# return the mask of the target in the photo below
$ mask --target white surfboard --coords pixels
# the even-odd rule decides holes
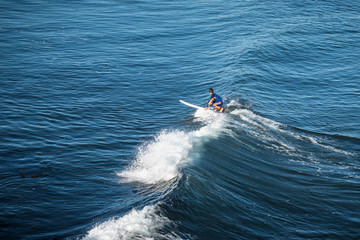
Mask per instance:
[[[197,106],[189,103],[182,100],[179,100],[180,102],[188,106],[198,109],[203,109],[203,107]]]

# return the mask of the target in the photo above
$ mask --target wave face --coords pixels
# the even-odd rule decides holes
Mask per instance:
[[[129,166],[117,174],[120,178],[120,183],[129,184],[144,191],[152,196],[156,205],[146,206],[138,210],[133,210],[116,220],[112,219],[96,226],[87,233],[85,239],[130,239],[134,237],[153,239],[196,239],[199,235],[205,238],[232,237],[252,238],[267,235],[268,229],[263,229],[264,224],[270,229],[274,223],[284,233],[277,236],[286,237],[290,228],[294,235],[300,235],[296,229],[300,224],[304,228],[313,228],[313,221],[326,221],[331,223],[336,212],[325,217],[324,214],[333,208],[324,203],[328,201],[336,201],[339,208],[346,208],[355,193],[359,167],[354,163],[340,160],[359,156],[356,152],[339,149],[333,145],[331,137],[299,130],[261,116],[244,107],[233,99],[229,104],[228,113],[221,114],[200,109],[195,112],[190,123],[199,125],[192,130],[182,130],[162,131],[152,140],[139,147],[138,153]],[[234,219],[238,218],[255,229],[243,234],[233,233],[234,229],[241,229]],[[193,225],[212,226],[211,231],[206,228],[194,232]],[[340,186],[346,189],[340,199],[336,192]],[[181,217],[173,222],[164,215]],[[319,195],[324,202],[319,205],[313,203],[320,200]],[[307,217],[312,220],[302,222],[301,217]],[[177,231],[180,224],[186,233]],[[309,236],[313,233],[303,233]],[[186,212],[187,218],[182,217]],[[264,218],[268,220],[265,224]]]
[[[360,57],[359,2],[353,1],[278,2],[202,0],[196,1],[90,1],[54,3],[41,1],[5,1],[0,10],[0,83],[0,154],[2,162],[0,169],[0,239],[83,239],[87,240],[144,239],[360,239],[360,173],[360,129],[359,125],[360,107],[359,61]],[[209,98],[208,88],[213,88],[225,101],[225,113],[195,109],[179,103],[179,99],[203,107]]]

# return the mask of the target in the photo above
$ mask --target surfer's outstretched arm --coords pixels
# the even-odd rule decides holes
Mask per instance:
[[[213,99],[210,99],[208,102],[207,106],[204,108],[205,110],[210,109],[212,104],[213,104],[212,101],[213,103]]]

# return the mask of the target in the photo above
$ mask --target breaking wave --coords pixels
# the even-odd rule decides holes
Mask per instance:
[[[154,184],[165,181],[169,181],[181,177],[181,169],[184,164],[191,162],[191,160],[188,155],[195,143],[197,143],[217,136],[225,129],[226,121],[226,116],[200,109],[195,114],[195,120],[204,122],[206,125],[196,130],[187,132],[182,130],[162,130],[155,139],[149,143],[145,144],[139,148],[138,153],[132,164],[125,170],[117,174],[121,179],[122,182],[140,182],[146,184]]]

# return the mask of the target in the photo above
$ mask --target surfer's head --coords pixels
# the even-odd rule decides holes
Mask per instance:
[[[211,94],[210,100],[211,99],[214,97],[215,97],[214,92],[215,91],[211,88],[209,88],[209,94]]]

